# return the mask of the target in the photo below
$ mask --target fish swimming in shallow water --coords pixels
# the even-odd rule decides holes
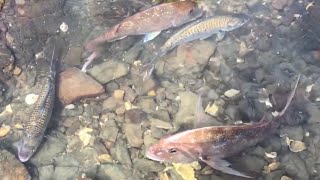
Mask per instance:
[[[143,70],[144,75],[143,78],[145,80],[152,74],[155,64],[159,58],[177,46],[185,43],[199,39],[199,40],[203,40],[215,34],[216,34],[216,41],[221,41],[224,37],[226,32],[228,32],[238,28],[247,23],[250,19],[250,17],[244,14],[235,14],[233,15],[215,16],[206,18],[202,20],[199,20],[188,25],[184,28],[178,31],[167,40],[153,59],[147,64]]]
[[[300,77],[300,74],[294,88],[288,97],[287,102],[284,109],[274,118],[278,120],[272,120],[272,118],[265,115],[260,122],[252,124],[238,125],[214,126],[199,128],[185,131],[163,138],[157,143],[148,148],[145,155],[150,159],[163,162],[188,163],[195,161],[203,161],[213,168],[228,174],[249,178],[251,177],[229,167],[231,164],[223,159],[236,154],[249,147],[254,145],[263,139],[274,130],[275,125],[279,123],[281,116],[285,113],[295,94]]]
[[[49,74],[44,83],[40,94],[35,104],[26,126],[23,137],[17,142],[14,144],[17,148],[20,161],[25,162],[29,160],[32,155],[36,152],[42,140],[53,110],[55,93],[55,85],[56,69],[57,59],[53,59],[54,55],[55,47],[54,47],[51,61]]]
[[[164,30],[173,27],[177,27],[181,25],[194,20],[202,16],[203,12],[201,9],[197,8],[195,2],[185,1],[180,1],[178,2],[166,3],[155,6],[151,8],[145,10],[125,19],[112,27],[103,34],[95,39],[91,41],[86,45],[86,49],[93,53],[87,58],[87,62],[82,66],[82,71],[85,71],[88,65],[95,59],[98,54],[97,50],[97,46],[105,42],[110,42],[124,38],[131,35],[145,35],[144,42],[152,40]]]

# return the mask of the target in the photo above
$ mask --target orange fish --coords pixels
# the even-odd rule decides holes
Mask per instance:
[[[290,104],[295,94],[300,77],[299,74],[295,87],[290,94],[286,104],[282,111],[274,119],[265,115],[261,121],[253,124],[237,125],[213,126],[193,129],[185,131],[169,136],[163,138],[157,143],[147,149],[146,156],[150,159],[163,162],[188,163],[195,161],[201,161],[206,163],[213,168],[221,171],[225,173],[248,178],[251,177],[229,167],[231,164],[223,159],[236,154],[249,147],[254,145],[271,133],[281,118]]]
[[[194,20],[202,16],[203,12],[201,9],[197,8],[195,2],[185,1],[179,1],[181,2],[164,3],[145,10],[125,19],[112,27],[103,34],[99,36],[95,39],[91,41],[86,45],[86,49],[92,53],[88,58],[81,71],[85,71],[88,65],[95,59],[98,54],[97,50],[97,46],[105,42],[110,42],[124,38],[130,35],[145,35],[144,42],[152,40],[164,30],[173,27],[177,27]]]

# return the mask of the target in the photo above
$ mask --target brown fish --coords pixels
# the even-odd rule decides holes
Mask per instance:
[[[156,144],[148,148],[145,155],[150,159],[163,162],[188,163],[195,161],[203,161],[213,168],[228,174],[250,178],[251,177],[229,167],[231,164],[223,159],[236,154],[249,147],[254,145],[263,139],[269,134],[271,133],[275,126],[280,121],[275,121],[269,116],[265,115],[259,123],[252,124],[238,125],[214,126],[194,129],[185,131],[163,138]],[[288,97],[287,102],[284,108],[275,118],[279,120],[290,104],[295,94],[300,77],[300,74],[294,88]]]
[[[162,31],[172,27],[177,27],[181,25],[194,20],[202,16],[203,12],[201,9],[197,8],[195,2],[185,1],[179,1],[181,2],[164,3],[145,10],[125,19],[112,27],[103,34],[99,36],[95,39],[91,41],[86,45],[86,49],[91,52],[94,52],[88,58],[81,71],[85,71],[87,67],[93,60],[98,54],[97,50],[97,46],[105,42],[110,42],[124,38],[130,35],[145,35],[144,42],[150,41],[158,35]]]

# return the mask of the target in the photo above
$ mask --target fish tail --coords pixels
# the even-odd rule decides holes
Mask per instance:
[[[158,61],[158,55],[155,55],[151,60],[151,61],[147,63],[147,64],[143,66],[142,73],[141,73],[143,78],[143,82],[145,82],[151,75],[155,68],[155,65]]]

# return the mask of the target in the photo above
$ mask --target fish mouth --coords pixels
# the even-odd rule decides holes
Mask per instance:
[[[32,155],[20,154],[19,152],[18,157],[21,162],[25,162],[29,160],[31,156]]]
[[[204,11],[202,9],[198,8],[194,8],[192,12],[192,14],[189,14],[193,17],[192,21],[193,20],[197,19],[204,15]]]
[[[156,156],[154,154],[152,151],[153,150],[147,150],[146,153],[146,157],[150,159],[155,161],[159,161],[162,162],[162,160],[161,160]]]

